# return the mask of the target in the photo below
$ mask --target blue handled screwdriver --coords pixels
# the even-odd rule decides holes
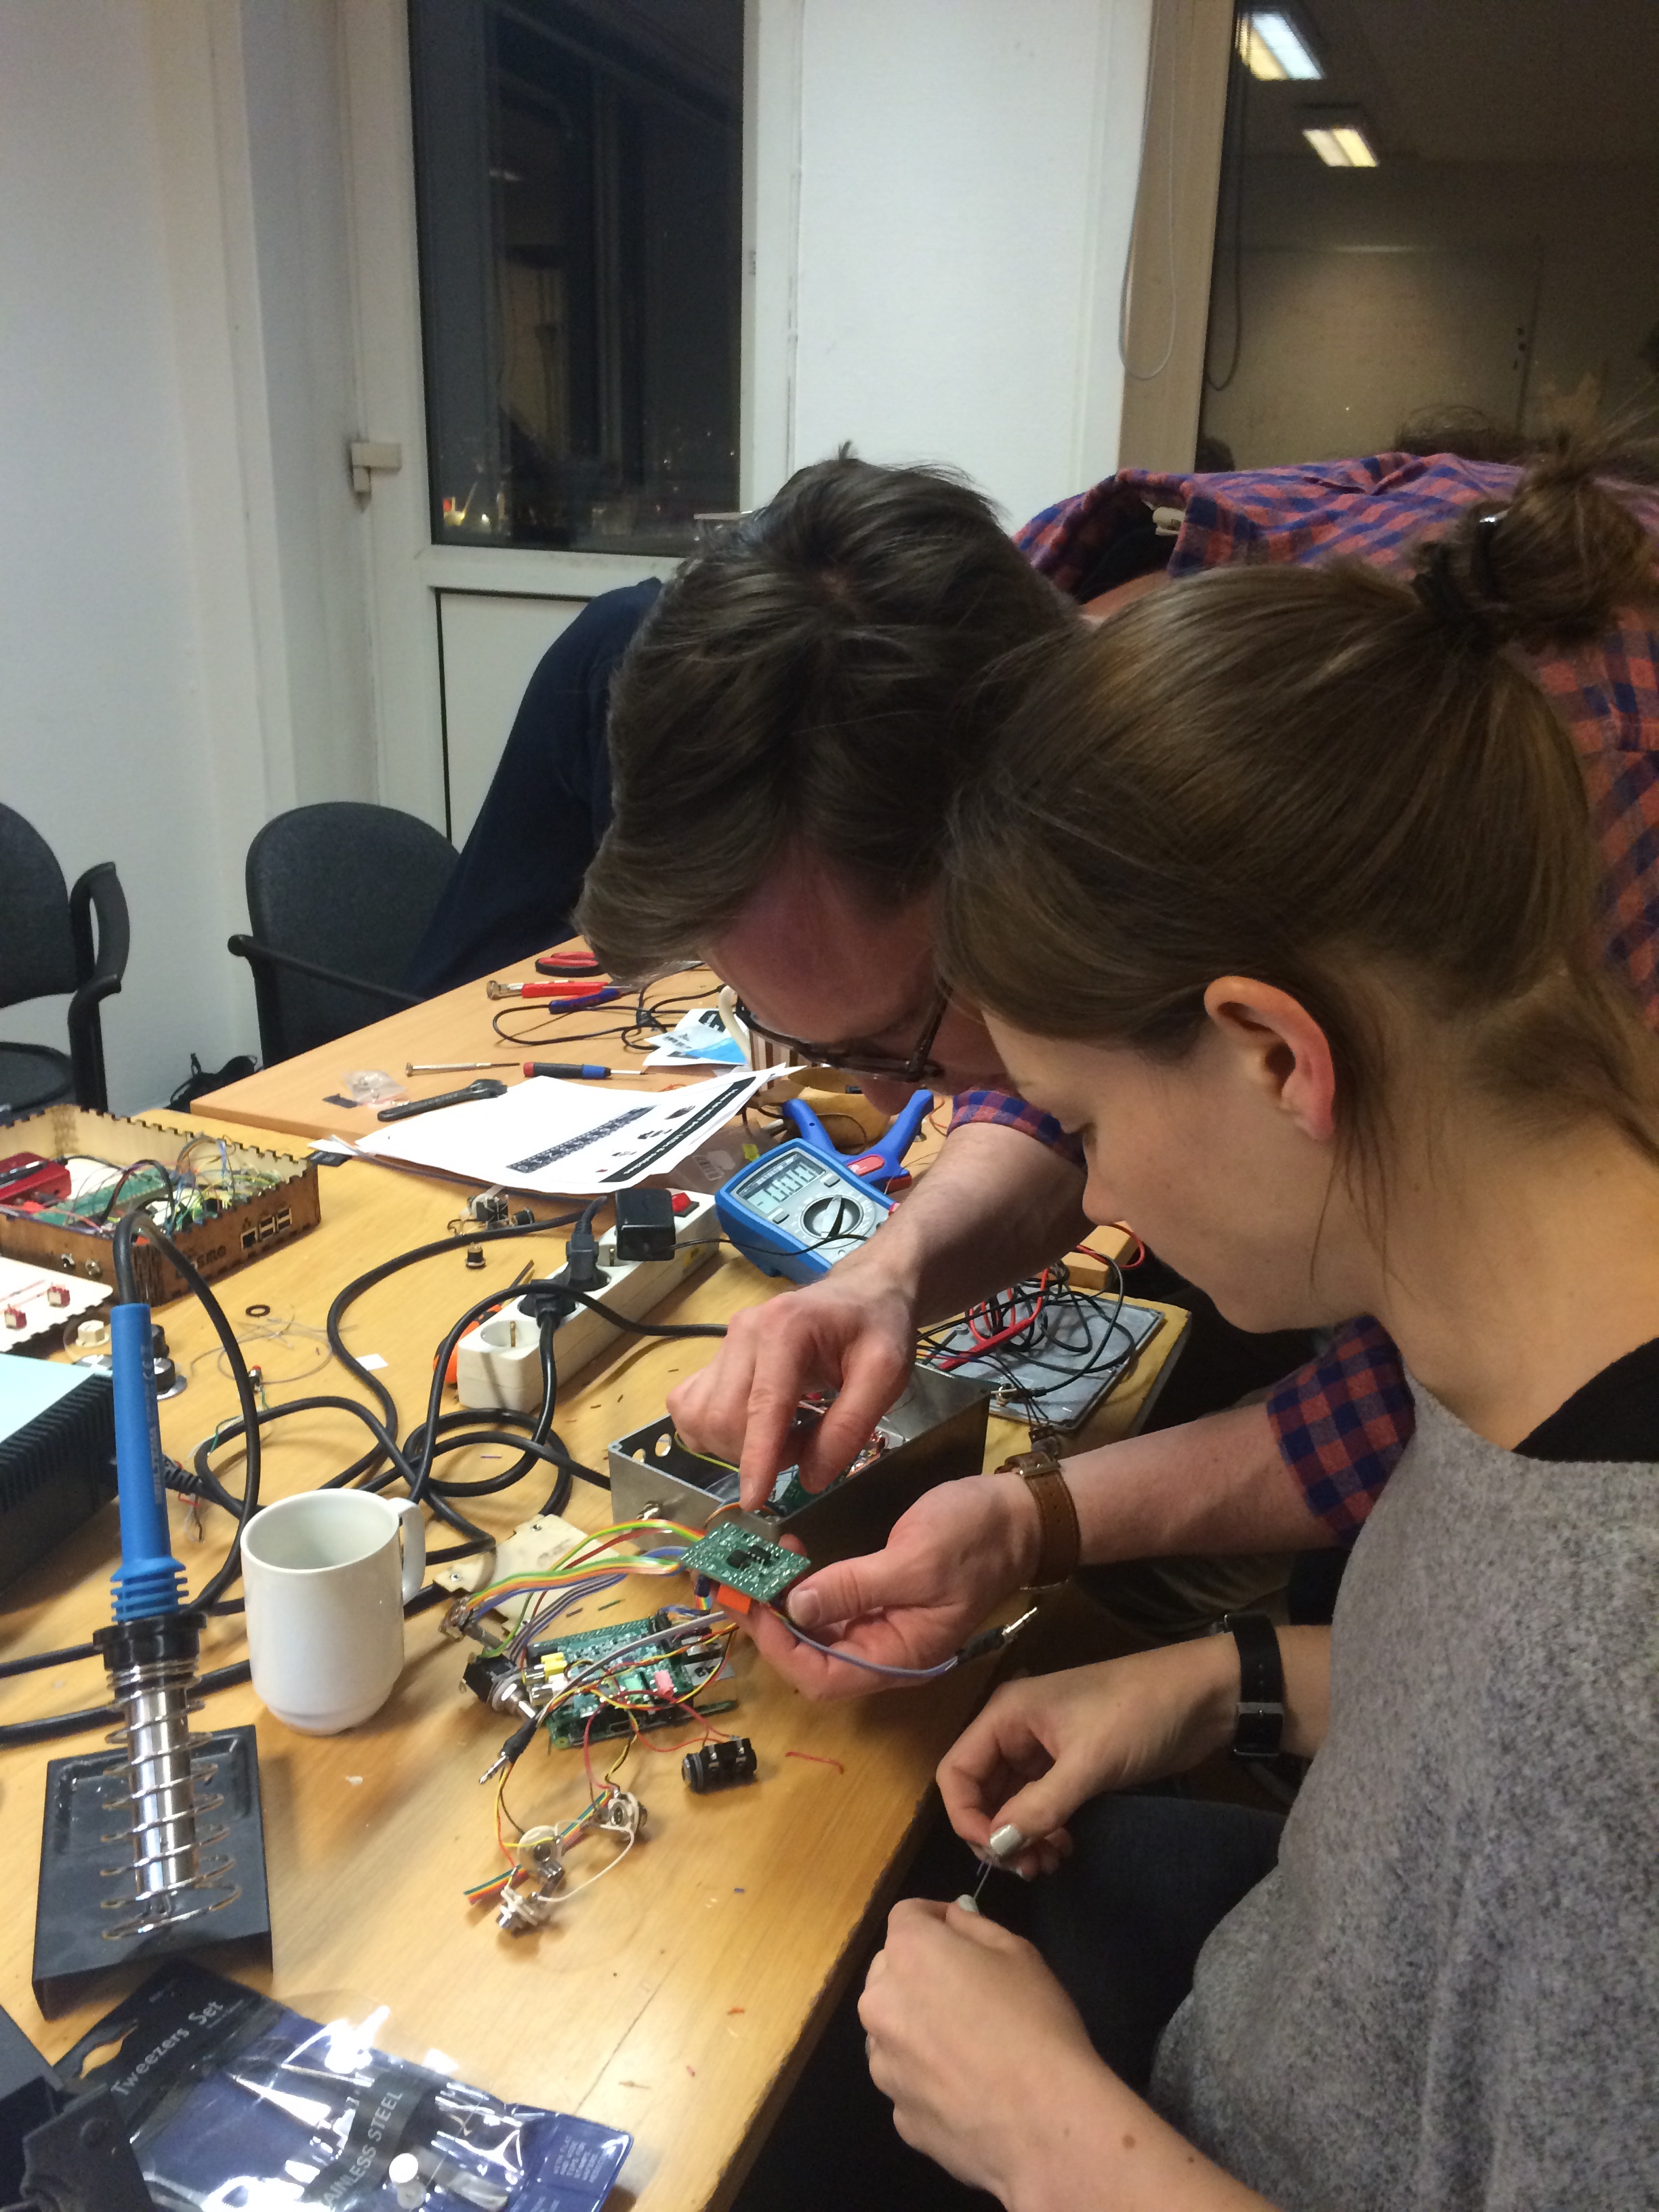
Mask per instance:
[[[616,1072],[605,1065],[592,1064],[501,1061],[423,1064],[406,1063],[406,1076],[422,1073],[464,1072],[504,1067],[520,1067],[526,1077],[547,1076],[571,1079],[607,1079]]]

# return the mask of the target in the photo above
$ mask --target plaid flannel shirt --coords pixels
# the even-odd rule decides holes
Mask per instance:
[[[1406,577],[1414,546],[1443,533],[1472,502],[1502,503],[1519,471],[1443,455],[1425,459],[1397,455],[1198,477],[1127,471],[1039,514],[1018,536],[1022,550],[1062,590],[1074,594],[1105,549],[1151,507],[1183,511],[1168,568],[1172,576],[1231,562],[1314,562],[1346,556]],[[1616,633],[1589,649],[1532,659],[1531,671],[1556,706],[1583,759],[1594,825],[1606,866],[1601,909],[1608,957],[1630,976],[1647,1018],[1659,1029],[1659,636],[1630,617]],[[1285,1379],[1267,1404],[1279,1448],[1312,1512],[1343,1542],[1352,1540],[1411,1434],[1415,1415],[1397,1349],[1375,1320],[1358,1319],[1340,1331],[1326,1356]],[[951,1125],[981,1120],[1015,1127],[1077,1159],[1080,1155],[1052,1120],[1007,1094],[980,1090],[958,1097]],[[1628,501],[1659,541],[1659,496],[1632,489]]]

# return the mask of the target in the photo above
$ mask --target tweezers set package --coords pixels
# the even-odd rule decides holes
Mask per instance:
[[[632,2142],[629,2133],[534,2106],[505,2104],[477,2089],[375,2050],[368,2039],[376,2022],[319,2024],[187,1961],[160,1970],[81,2040],[58,2069],[70,2087],[109,2089],[160,2212],[600,2212]],[[86,2057],[120,2039],[118,2053],[82,2074]]]

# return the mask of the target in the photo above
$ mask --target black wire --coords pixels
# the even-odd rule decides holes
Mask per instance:
[[[918,1353],[924,1364],[935,1365],[940,1357],[967,1352],[1000,1375],[1004,1386],[1026,1406],[1029,1416],[1042,1419],[1046,1402],[1070,1385],[1095,1376],[1115,1382],[1129,1368],[1139,1348],[1132,1337],[1121,1351],[1112,1351],[1126,1297],[1125,1279],[1116,1261],[1107,1262],[1116,1292],[1109,1300],[1103,1294],[1085,1292],[1066,1281],[1049,1291],[1030,1333],[1037,1339],[1035,1347],[1017,1340],[983,1350],[961,1340],[962,1322],[920,1335]],[[1052,1325],[1067,1314],[1082,1323],[1091,1342],[1095,1326],[1104,1320],[1104,1334],[1086,1364],[1044,1357]],[[1036,1279],[1030,1279],[981,1304],[988,1312],[1003,1312],[1002,1300],[1029,1297],[1036,1292]],[[1057,1378],[1048,1383],[1029,1380],[1030,1369],[1044,1370]]]
[[[701,990],[672,993],[647,1006],[643,989],[638,994],[634,1020],[576,1033],[551,1025],[566,1018],[555,1001],[520,1001],[506,1005],[490,1018],[493,1032],[502,1041],[515,1046],[555,1043],[570,1044],[614,1036],[621,1040],[625,1049],[644,1051],[647,1046],[630,1042],[631,1037],[658,1038],[671,1026],[659,1018],[661,1013],[685,1000],[688,1005],[716,993],[720,987],[717,982]],[[535,1030],[509,1030],[502,1025],[514,1014],[529,1014]]]
[[[122,1218],[112,1242],[118,1301],[143,1304],[131,1250],[133,1237],[144,1234],[176,1266],[207,1312],[225,1351],[243,1413],[240,1419],[222,1424],[196,1449],[192,1470],[173,1469],[167,1481],[180,1494],[203,1498],[238,1516],[232,1545],[221,1568],[191,1604],[198,1609],[213,1605],[239,1572],[240,1534],[258,1506],[260,1432],[267,1423],[306,1411],[341,1410],[365,1422],[375,1441],[374,1449],[319,1487],[341,1487],[392,1463],[378,1488],[395,1473],[412,1486],[416,1475],[395,1437],[398,1409],[389,1391],[346,1350],[339,1337],[339,1322],[356,1298],[407,1265],[474,1243],[498,1241],[573,1224],[579,1214],[550,1217],[529,1224],[508,1224],[434,1241],[380,1264],[343,1287],[329,1310],[329,1337],[334,1353],[380,1400],[390,1425],[377,1422],[368,1407],[343,1396],[317,1395],[259,1409],[234,1330],[216,1298],[194,1267],[140,1208]],[[445,1504],[440,1493],[428,1503],[465,1539],[462,1544],[431,1558],[449,1559],[490,1548],[495,1540]],[[242,1496],[236,1498],[222,1485],[210,1465],[212,1451],[244,1438],[246,1466]],[[98,1656],[94,1645],[80,1645],[0,1663],[0,1680]],[[525,1469],[552,1455],[538,1453]],[[581,1468],[587,1480],[601,1480]]]
[[[124,1187],[141,1169],[155,1169],[162,1178],[163,1192],[167,1199],[170,1211],[176,1206],[176,1172],[160,1161],[148,1157],[131,1163],[119,1172],[105,1203],[102,1212],[95,1218],[100,1225],[107,1224],[111,1219],[116,1200]],[[147,1200],[137,1203],[146,1205],[153,1201]]]
[[[364,1367],[345,1347],[339,1330],[345,1314],[358,1297],[403,1268],[467,1246],[526,1237],[544,1231],[571,1226],[580,1217],[577,1213],[544,1218],[530,1224],[510,1224],[494,1228],[478,1228],[430,1242],[377,1265],[346,1285],[333,1300],[325,1323],[329,1342],[338,1360],[380,1401],[387,1430],[395,1431],[399,1425],[398,1409],[390,1392],[373,1371]],[[379,1449],[355,1463],[340,1480],[348,1483],[378,1470],[386,1454]]]
[[[475,1409],[444,1415],[439,1412],[450,1354],[467,1328],[513,1293],[495,1291],[470,1307],[447,1334],[435,1361],[426,1419],[400,1447],[394,1433],[398,1411],[388,1389],[345,1349],[338,1331],[343,1315],[356,1297],[404,1267],[466,1245],[520,1237],[592,1219],[605,1199],[592,1200],[581,1212],[437,1239],[380,1264],[343,1287],[330,1308],[326,1329],[334,1353],[377,1397],[391,1418],[384,1424],[356,1400],[316,1395],[260,1410],[231,1323],[195,1267],[141,1210],[125,1215],[115,1233],[113,1251],[118,1298],[140,1304],[131,1249],[133,1237],[143,1234],[176,1266],[208,1314],[224,1347],[242,1409],[241,1419],[222,1424],[197,1448],[191,1470],[173,1469],[171,1486],[238,1513],[237,1527],[226,1560],[191,1604],[197,1609],[213,1606],[240,1571],[240,1538],[258,1504],[261,1428],[267,1423],[307,1411],[341,1410],[364,1422],[374,1441],[373,1450],[319,1487],[343,1487],[360,1478],[371,1491],[401,1478],[413,1502],[424,1504],[467,1540],[459,1547],[428,1555],[434,1561],[466,1556],[496,1543],[447,1503],[448,1497],[487,1495],[507,1487],[538,1464],[553,1463],[560,1474],[543,1513],[559,1512],[568,1500],[574,1477],[608,1490],[609,1478],[574,1459],[551,1429],[558,1386],[551,1341],[557,1325],[557,1304],[550,1301],[541,1318],[544,1388],[542,1407],[527,1439],[498,1429],[456,1432]],[[522,1455],[514,1468],[477,1483],[442,1484],[431,1474],[436,1457],[484,1442],[510,1443]],[[665,1338],[726,1335],[724,1324],[654,1324],[617,1314],[598,1298],[551,1279],[516,1287],[520,1296],[539,1291],[586,1304],[623,1333]],[[70,1715],[0,1728],[0,1745],[47,1741],[94,1727],[119,1716],[112,1707]],[[0,1679],[98,1656],[95,1646],[83,1645],[0,1663]],[[211,1468],[212,1453],[241,1439],[246,1468],[240,1499],[228,1492]],[[245,1665],[200,1678],[201,1692],[247,1679]],[[447,1594],[434,1585],[428,1603]]]
[[[362,1402],[331,1395],[319,1395],[267,1407],[258,1413],[257,1428],[302,1412],[325,1410],[345,1412],[362,1420],[374,1437],[378,1449],[374,1456],[392,1458],[394,1472],[410,1481],[414,1474],[395,1438]],[[196,1449],[192,1477],[171,1484],[184,1495],[200,1495],[227,1510],[239,1512],[241,1502],[226,1491],[208,1464],[212,1453],[246,1435],[246,1419],[225,1421]],[[352,1477],[349,1468],[318,1486],[325,1488],[344,1486]]]
[[[100,1654],[96,1646],[89,1643],[57,1651],[47,1651],[0,1662],[0,1679],[18,1676],[53,1666],[99,1657]]]
[[[601,1315],[618,1330],[654,1338],[674,1339],[725,1337],[728,1332],[726,1324],[705,1323],[653,1323],[621,1315],[605,1305],[602,1300],[587,1293],[561,1285],[565,1294]]]
[[[108,1705],[0,1726],[0,1747],[19,1747],[58,1740],[62,1737],[118,1724],[124,1717],[120,1707]],[[201,1675],[193,1686],[195,1694],[204,1695],[246,1683],[251,1678],[250,1663],[245,1661]],[[404,1608],[405,1618],[452,1599],[456,1594],[441,1584],[429,1584],[416,1593]],[[434,1558],[447,1558],[452,1554],[434,1554]],[[34,1663],[46,1663],[44,1656]]]

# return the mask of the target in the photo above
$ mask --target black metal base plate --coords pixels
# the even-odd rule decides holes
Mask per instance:
[[[227,1832],[206,1856],[230,1857],[236,1894],[210,1911],[146,1933],[126,1936],[113,1932],[132,1887],[125,1753],[118,1749],[52,1761],[48,1765],[33,1972],[35,2001],[48,2017],[79,1999],[88,1979],[136,1963],[149,1966],[165,1955],[252,1939],[269,1945],[270,1919],[255,1729],[244,1726],[191,1736],[192,1765],[206,1795],[223,1800],[203,1825]]]

